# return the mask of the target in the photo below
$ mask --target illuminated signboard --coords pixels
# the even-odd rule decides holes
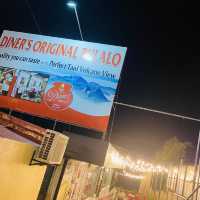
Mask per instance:
[[[106,131],[113,102],[126,52],[126,48],[116,46],[66,39],[17,32],[9,31],[4,31],[0,40],[0,107],[9,108],[17,111],[24,112],[34,115],[53,119],[104,132]]]

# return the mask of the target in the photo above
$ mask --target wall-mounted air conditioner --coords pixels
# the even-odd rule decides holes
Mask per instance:
[[[34,160],[42,163],[56,165],[61,164],[66,148],[68,143],[69,137],[66,136],[58,132],[51,130],[49,130],[47,129],[40,146],[36,151],[36,152],[34,156]]]

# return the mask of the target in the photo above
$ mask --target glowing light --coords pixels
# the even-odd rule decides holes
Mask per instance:
[[[75,2],[73,1],[69,1],[67,4],[67,6],[71,8],[75,8],[77,6]]]
[[[178,169],[174,169],[174,174],[178,174]]]
[[[140,179],[138,180],[144,179],[144,176],[136,175],[128,173],[124,173],[123,175],[127,177],[135,179]]]
[[[158,173],[169,173],[168,169],[163,166],[159,165],[154,165],[150,163],[146,162],[142,160],[140,160],[132,161],[129,157],[125,157],[121,155],[120,154],[115,152],[116,153],[112,153],[111,157],[111,161],[119,166],[120,166],[124,169],[128,169],[132,171],[133,172],[149,173],[153,172]]]
[[[121,166],[125,166],[125,164],[123,158],[117,153],[112,153],[111,158],[113,163],[114,163]]]
[[[149,172],[164,172],[168,173],[168,169],[167,169],[164,167],[159,165],[155,166],[154,165],[150,163],[145,163],[147,162],[140,160],[135,161],[137,162],[129,161],[129,165],[126,166],[133,171],[138,172],[144,172],[142,173]]]

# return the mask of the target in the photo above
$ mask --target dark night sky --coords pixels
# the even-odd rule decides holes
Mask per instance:
[[[198,69],[200,64],[199,37],[199,25],[198,6],[193,3],[186,3],[186,1],[172,0],[167,1],[123,0],[78,0],[78,10],[84,37],[86,41],[110,44],[116,45],[127,46],[128,50],[121,79],[118,102],[121,102],[189,116],[200,118],[200,96],[199,92],[200,88]],[[164,141],[176,134],[183,141],[189,140],[195,144],[197,140],[198,131],[200,128],[200,124],[185,120],[177,119],[147,112],[121,107],[117,107],[113,130],[111,139],[113,142],[129,149],[136,154],[144,155],[146,157],[151,156]],[[66,8],[64,0],[29,0],[32,10],[40,28],[41,34],[76,39],[80,39],[76,20],[73,11]],[[27,6],[27,0],[2,0],[1,4],[0,21],[0,33],[5,29],[33,33],[39,33],[30,11]]]

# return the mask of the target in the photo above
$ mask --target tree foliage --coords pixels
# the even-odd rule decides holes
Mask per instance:
[[[156,153],[155,160],[155,162],[160,164],[167,165],[177,165],[180,161],[180,159],[185,157],[187,149],[191,147],[191,144],[188,142],[181,142],[177,137],[173,137],[167,141],[166,142],[163,146],[160,151]]]

